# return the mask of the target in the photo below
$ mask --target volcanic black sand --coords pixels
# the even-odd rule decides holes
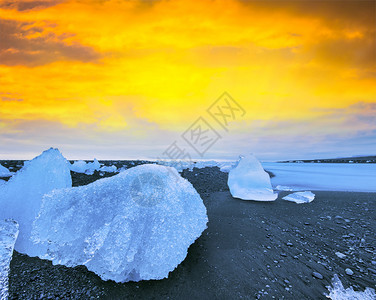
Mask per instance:
[[[277,200],[269,203],[233,199],[227,188],[227,174],[221,172],[216,168],[185,170],[182,175],[190,181],[200,194],[207,208],[209,220],[208,227],[199,239],[189,248],[187,257],[166,279],[157,281],[130,282],[121,284],[110,281],[105,282],[84,267],[69,268],[62,266],[54,266],[48,261],[32,258],[15,252],[11,263],[10,280],[10,299],[160,299],[259,299],[325,299],[326,286],[330,285],[333,274],[338,274],[345,287],[353,286],[355,290],[363,290],[367,287],[376,288],[376,244],[375,227],[376,193],[322,192],[315,192],[317,198],[309,204],[295,204],[281,199],[288,192],[281,192]],[[86,184],[102,177],[97,171],[93,176],[72,173],[74,186]],[[351,276],[346,274],[345,268],[349,268],[355,273]],[[339,258],[335,252],[346,254],[345,258]]]

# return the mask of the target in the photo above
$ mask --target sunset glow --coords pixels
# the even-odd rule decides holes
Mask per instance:
[[[207,154],[207,158],[230,158],[244,152],[253,152],[263,159],[274,159],[369,154],[376,148],[376,12],[374,1],[247,1],[234,0],[168,1],[116,0],[50,1],[5,1],[0,2],[0,158],[29,158],[50,146],[58,147],[70,158],[120,158],[157,156],[200,116],[205,116],[206,109],[226,90],[246,111],[244,119],[232,123],[228,134]]]

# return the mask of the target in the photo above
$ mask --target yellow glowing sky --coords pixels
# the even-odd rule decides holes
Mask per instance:
[[[343,135],[345,130],[349,129],[348,138],[366,137],[362,148],[354,148],[354,152],[370,151],[375,144],[376,126],[369,111],[376,112],[376,30],[375,1],[287,1],[193,0],[147,1],[143,0],[21,1],[5,1],[0,1],[0,152],[9,156],[21,146],[27,154],[29,149],[36,149],[38,143],[47,145],[52,134],[40,140],[41,132],[57,125],[59,140],[51,139],[51,143],[66,146],[67,153],[85,137],[85,143],[93,147],[101,145],[101,151],[106,154],[105,143],[117,146],[118,136],[126,133],[128,140],[141,141],[147,149],[149,131],[164,136],[166,132],[183,132],[219,96],[226,90],[240,103],[247,113],[242,120],[232,125],[239,151],[248,151],[250,144],[240,144],[250,135],[259,136],[257,151],[270,151],[261,147],[263,136],[285,135],[289,137],[305,136],[296,128],[305,124],[316,143]],[[64,134],[71,136],[77,134],[77,140],[66,143]],[[336,153],[336,147],[332,144],[324,153]],[[291,124],[278,132],[279,124]],[[103,142],[109,135],[115,140]],[[170,142],[165,141],[160,144],[161,149]],[[301,156],[310,153],[302,149]]]

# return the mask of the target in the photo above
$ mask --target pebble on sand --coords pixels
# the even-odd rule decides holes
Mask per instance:
[[[348,268],[345,269],[346,274],[351,276],[352,275],[355,273],[350,269]]]
[[[314,277],[318,279],[323,279],[323,275],[317,272],[313,272],[312,275]]]
[[[341,259],[346,257],[346,255],[340,252],[337,252],[335,253],[337,257],[341,258]]]

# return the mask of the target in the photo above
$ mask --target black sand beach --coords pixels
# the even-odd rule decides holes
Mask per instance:
[[[10,280],[10,299],[203,299],[323,299],[334,274],[338,274],[345,287],[353,286],[355,290],[363,290],[367,287],[376,288],[376,193],[322,192],[315,192],[316,198],[312,203],[299,205],[281,199],[288,192],[281,192],[277,200],[269,203],[233,199],[227,188],[227,175],[215,168],[185,170],[182,175],[189,180],[200,194],[207,208],[209,220],[208,227],[201,236],[189,249],[186,259],[165,280],[134,282],[119,284],[111,281],[105,282],[84,267],[69,268],[62,266],[52,266],[50,262],[26,256],[15,252],[11,263]],[[101,177],[97,172],[91,176],[73,173],[73,185],[86,184]],[[355,273],[350,276],[344,272],[348,267]],[[339,258],[335,252],[342,252],[347,257]]]

